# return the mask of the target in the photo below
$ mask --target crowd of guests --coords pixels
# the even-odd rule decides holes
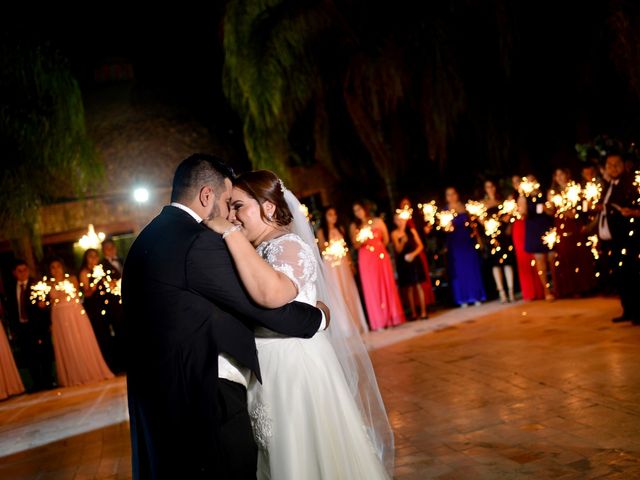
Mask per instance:
[[[445,201],[440,210],[448,216],[447,220],[423,219],[419,211],[414,212],[410,200],[403,199],[393,218],[394,229],[390,232],[384,219],[372,215],[364,201],[352,204],[353,218],[348,229],[339,221],[336,207],[327,208],[320,219],[317,238],[329,274],[340,287],[351,312],[352,319],[361,332],[392,327],[403,323],[408,319],[427,318],[428,307],[435,302],[425,244],[435,235],[444,246],[448,284],[451,298],[459,306],[479,305],[488,298],[488,291],[496,292],[502,303],[515,302],[517,283],[524,301],[579,297],[610,290],[613,285],[621,299],[624,314],[613,320],[640,323],[640,310],[637,289],[640,284],[640,232],[633,232],[640,215],[639,186],[634,181],[634,165],[619,154],[611,151],[602,165],[589,164],[582,168],[580,178],[575,180],[568,168],[556,168],[548,189],[543,189],[534,176],[513,176],[509,185],[502,188],[497,180],[486,180],[483,185],[484,194],[480,199],[463,201],[455,186],[445,189]],[[556,197],[571,197],[567,190],[578,184],[581,192],[588,186],[599,191],[598,197],[558,203]],[[358,294],[357,277],[360,283],[364,307]]]
[[[107,238],[102,244],[102,258],[96,249],[86,250],[77,276],[70,272],[61,258],[50,258],[46,265],[44,278],[38,281],[24,260],[15,260],[11,274],[16,283],[8,286],[0,299],[0,399],[23,393],[26,385],[31,392],[54,388],[86,384],[111,378],[117,373],[124,372],[122,315],[118,284],[122,271],[123,261],[118,257],[115,242]]]
[[[338,286],[348,308],[350,320],[360,333],[397,326],[409,320],[428,318],[428,308],[436,302],[429,265],[438,255],[427,258],[427,243],[435,238],[443,247],[451,301],[462,307],[482,304],[493,290],[503,303],[516,301],[516,277],[523,300],[548,300],[589,295],[614,286],[621,299],[623,314],[612,321],[640,324],[640,231],[635,231],[640,214],[638,178],[634,178],[634,166],[612,151],[602,166],[586,165],[579,180],[574,180],[570,169],[556,168],[549,188],[544,190],[534,176],[513,176],[508,188],[493,180],[484,181],[482,198],[464,201],[455,187],[447,187],[438,217],[413,209],[410,200],[403,199],[389,224],[382,217],[374,215],[366,202],[354,202],[350,223],[341,222],[336,207],[326,207],[316,227],[317,238],[330,282]],[[0,399],[25,391],[20,371],[28,375],[31,392],[58,386],[80,385],[109,378],[124,370],[122,311],[117,285],[124,264],[117,254],[115,244],[110,238],[102,243],[102,258],[96,249],[86,250],[77,277],[67,270],[62,259],[51,259],[46,267],[48,289],[46,295],[34,298],[32,291],[36,283],[25,261],[16,261],[12,272],[16,283],[4,291],[0,311]],[[579,184],[585,192],[587,184],[597,187],[599,197],[566,202],[569,190]]]

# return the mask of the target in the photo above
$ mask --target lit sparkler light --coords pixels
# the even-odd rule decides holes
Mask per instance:
[[[500,215],[512,215],[516,213],[517,211],[517,201],[513,199],[508,199],[503,202],[499,207],[499,211]]]
[[[475,201],[470,201],[466,203],[465,207],[469,214],[479,218],[483,218],[486,214],[486,207],[483,202]]]
[[[583,195],[586,201],[590,203],[591,207],[597,204],[600,199],[602,191],[602,187],[600,183],[599,183],[594,180],[586,183],[583,191]]]
[[[343,238],[339,240],[332,240],[328,243],[326,248],[322,251],[322,255],[324,259],[330,262],[331,266],[335,267],[340,265],[342,259],[347,255],[348,251],[347,245]]]
[[[453,210],[444,210],[436,214],[439,224],[437,228],[439,229],[443,229],[448,232],[454,231],[453,220],[458,214]]]
[[[575,208],[580,202],[582,190],[581,186],[571,180],[563,192],[562,195],[564,199],[564,209],[569,210]]]
[[[419,204],[418,206],[422,210],[425,222],[432,225],[435,223],[437,211],[438,210],[435,201],[430,202],[425,204]]]
[[[554,248],[554,246],[560,242],[560,238],[557,232],[556,227],[553,227],[544,234],[541,238],[543,242],[550,250]]]
[[[47,279],[45,276],[42,281],[40,281],[35,284],[31,286],[30,301],[34,304],[41,301],[44,302],[46,301],[47,297],[51,290],[51,285],[46,281]]]
[[[497,237],[500,233],[500,222],[497,218],[493,217],[487,219],[484,223],[485,234],[490,237]]]
[[[413,209],[405,205],[406,206],[402,209],[396,209],[396,213],[400,219],[407,221],[408,220],[412,218]]]
[[[121,279],[118,279],[115,283],[115,284],[114,288],[110,289],[110,293],[111,293],[116,296],[121,296]]]
[[[591,252],[594,257],[594,259],[598,260],[599,258],[599,253],[597,248],[599,239],[597,235],[593,235],[588,237],[588,241],[586,242],[586,246],[590,246]]]
[[[564,198],[562,194],[552,191],[551,193],[550,200],[553,205],[556,209],[561,209],[564,205]]]
[[[93,287],[98,284],[101,280],[107,276],[107,272],[104,271],[104,268],[102,264],[97,264],[93,269],[90,275],[92,279],[90,286]]]
[[[68,301],[71,299],[76,297],[77,292],[75,287],[71,281],[66,279],[57,283],[55,286],[55,290],[64,292],[67,296]]]
[[[360,243],[364,243],[368,240],[374,238],[373,232],[371,226],[369,225],[361,228],[357,233],[356,237],[356,241]]]
[[[305,216],[308,220],[310,216],[309,214],[309,210],[308,207],[304,204],[300,204],[299,209],[302,214],[305,215]]]
[[[526,196],[528,196],[540,189],[540,184],[537,182],[530,181],[527,177],[523,177],[520,184],[519,189],[520,193]]]

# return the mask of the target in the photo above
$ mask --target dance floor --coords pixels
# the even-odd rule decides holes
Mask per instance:
[[[433,318],[366,336],[396,437],[396,479],[417,479],[625,479],[640,477],[640,327],[610,323],[610,318],[620,313],[618,301],[607,298],[521,303],[505,307],[496,303],[445,312]],[[124,377],[99,384],[27,395],[0,402],[0,478],[16,480],[39,479],[131,479]]]

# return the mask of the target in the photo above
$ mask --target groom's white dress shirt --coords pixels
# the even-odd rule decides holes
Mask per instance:
[[[218,357],[218,363],[219,373],[218,377],[241,384],[247,388],[251,375],[250,369],[240,366],[237,361],[227,354],[221,353]],[[170,205],[186,212],[199,223],[201,223],[203,219],[189,207],[176,202],[171,202]],[[321,310],[322,318],[319,330],[324,330],[326,326],[326,321],[324,313]]]

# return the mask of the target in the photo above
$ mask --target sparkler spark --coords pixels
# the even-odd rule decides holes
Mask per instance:
[[[408,220],[412,218],[413,209],[405,205],[406,206],[402,209],[396,209],[396,214],[403,220]]]
[[[544,244],[551,250],[554,246],[560,242],[560,238],[557,232],[556,227],[553,227],[544,234],[541,238]]]
[[[419,204],[418,207],[422,210],[425,222],[432,225],[435,223],[437,211],[438,210],[435,201],[430,202],[425,204]]]
[[[508,199],[503,202],[499,207],[499,214],[502,215],[512,215],[516,213],[517,211],[517,201],[513,199]]]
[[[451,232],[455,229],[452,223],[457,214],[454,210],[446,210],[435,213],[438,221],[438,229],[443,229],[447,232]]]
[[[331,265],[333,267],[339,266],[343,258],[347,255],[348,251],[347,245],[343,238],[339,240],[332,240],[328,243],[329,244],[325,243],[326,247],[322,252],[323,258],[328,261]]]
[[[500,233],[500,222],[497,218],[493,217],[487,219],[484,223],[485,234],[490,237],[497,237]]]
[[[483,202],[475,201],[470,201],[466,203],[465,207],[469,214],[479,218],[483,218],[486,214],[486,207]]]
[[[540,184],[537,182],[530,181],[527,177],[523,177],[520,184],[519,188],[519,192],[524,195],[528,197],[529,196],[540,188]]]
[[[370,226],[363,226],[357,233],[356,237],[356,241],[360,243],[364,243],[368,240],[374,238],[373,232]]]
[[[46,281],[46,277],[44,277],[42,281],[40,281],[35,284],[31,286],[30,299],[31,303],[34,304],[41,301],[45,302],[49,293],[51,289],[51,285]]]

